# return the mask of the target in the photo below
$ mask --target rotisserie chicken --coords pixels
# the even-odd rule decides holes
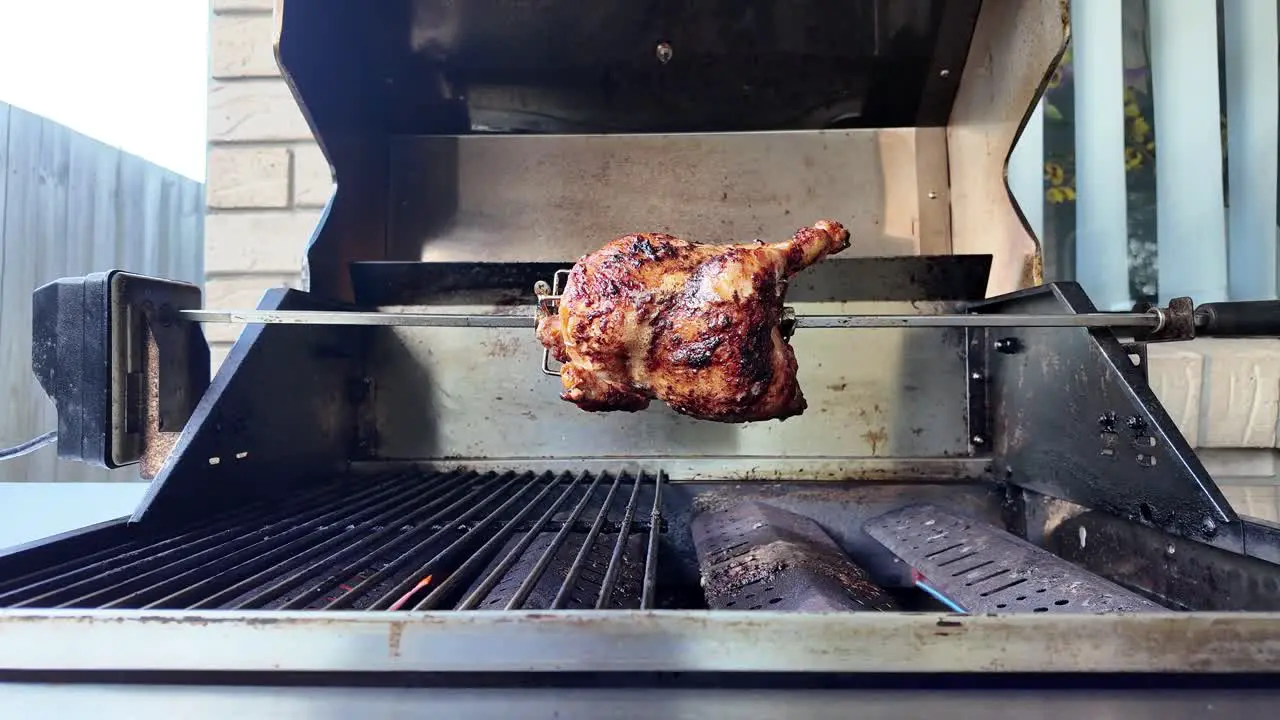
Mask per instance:
[[[639,411],[657,397],[679,413],[701,419],[732,423],[785,418],[801,414],[807,405],[798,383],[795,352],[782,336],[780,324],[788,277],[850,244],[848,231],[836,221],[824,220],[797,231],[791,240],[774,244],[716,245],[692,243],[660,232],[624,235],[580,259],[569,273],[555,315],[539,308],[538,338],[562,364],[563,398],[588,411]]]

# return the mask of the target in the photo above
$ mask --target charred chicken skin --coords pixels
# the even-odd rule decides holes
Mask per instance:
[[[849,233],[840,223],[826,219],[797,231],[791,240],[774,244],[716,245],[693,243],[662,233],[628,234],[581,258],[570,271],[554,315],[540,308],[536,335],[561,364],[562,398],[588,411],[639,411],[656,397],[681,414],[705,420],[734,423],[785,418],[801,414],[807,405],[798,383],[795,353],[782,336],[780,322],[788,279],[798,271],[849,246]]]

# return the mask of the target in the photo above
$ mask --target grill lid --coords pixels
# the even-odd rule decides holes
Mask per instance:
[[[945,126],[976,23],[980,0],[763,0],[705,3],[477,0],[390,0],[374,3],[351,0],[284,1],[278,54],[322,136],[350,131],[398,134],[489,132],[707,132],[855,127]]]

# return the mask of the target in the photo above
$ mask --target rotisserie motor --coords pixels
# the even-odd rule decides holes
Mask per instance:
[[[639,411],[657,397],[679,413],[705,420],[735,422],[781,419],[801,414],[807,406],[797,380],[797,364],[793,350],[782,336],[780,324],[788,278],[802,269],[849,246],[849,233],[839,222],[824,220],[797,231],[791,240],[774,244],[716,245],[693,243],[660,232],[624,235],[580,259],[572,269],[561,294],[556,315],[540,311],[537,330],[539,339],[562,364],[563,398],[588,411]]]

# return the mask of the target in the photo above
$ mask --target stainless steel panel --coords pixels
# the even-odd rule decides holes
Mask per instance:
[[[373,352],[378,457],[385,459],[605,458],[620,459],[662,458],[679,462],[704,458],[751,459],[745,466],[725,467],[720,477],[778,476],[772,466],[782,462],[799,471],[793,478],[825,479],[846,458],[912,458],[968,455],[963,332],[955,329],[814,329],[796,333],[792,340],[799,360],[799,379],[810,406],[803,415],[786,420],[733,425],[701,421],[679,415],[657,401],[640,413],[588,413],[560,399],[561,383],[539,372],[542,349],[529,330],[461,328],[379,328]],[[890,312],[923,313],[946,310],[940,303],[795,303],[798,313]],[[675,479],[675,468],[661,465]]]
[[[772,720],[785,717],[819,720],[899,720],[903,718],[983,718],[987,720],[1081,720],[1200,720],[1206,717],[1267,717],[1280,702],[1280,690],[1262,689],[1245,691],[1224,689],[1172,691],[1166,689],[1062,691],[1050,690],[879,690],[724,688],[563,688],[342,687],[340,681],[325,681],[327,687],[133,684],[0,683],[0,701],[13,719],[66,717],[102,720],[139,720],[179,716],[187,720],[226,720],[230,718],[269,718],[279,720],[330,718],[340,720],[362,717],[385,719],[436,717],[476,720],[547,719],[617,720],[634,718]]]
[[[921,236],[937,247],[945,244],[947,213],[921,212],[921,206],[948,206],[946,168],[938,159],[946,151],[941,129],[881,129],[720,134],[401,137],[392,141],[388,260],[471,261],[570,261],[629,231],[662,231],[700,242],[784,240],[798,228],[825,217],[839,220],[850,229],[854,245],[841,256],[918,255]]]
[[[829,614],[681,611],[562,611],[385,613],[381,612],[274,612],[0,611],[0,670],[171,670],[387,672],[603,672],[636,671],[923,673],[1121,672],[1272,673],[1280,663],[1280,613],[1168,613],[1132,615],[1053,615],[961,616],[933,613],[849,613]]]
[[[625,459],[607,458],[551,458],[538,460],[538,467],[553,472],[599,472],[620,471],[632,473],[662,471],[669,479],[677,481],[718,482],[760,481],[764,482],[861,480],[868,481],[922,481],[930,483],[964,484],[987,479],[991,469],[990,459],[980,457],[922,458],[771,457],[743,455],[735,457],[714,456],[674,458],[663,456],[635,457]],[[451,459],[428,461],[422,464],[441,470],[516,471],[527,469],[531,460],[526,457],[491,459]],[[356,462],[352,467],[363,468],[387,467],[384,461],[370,463]]]

